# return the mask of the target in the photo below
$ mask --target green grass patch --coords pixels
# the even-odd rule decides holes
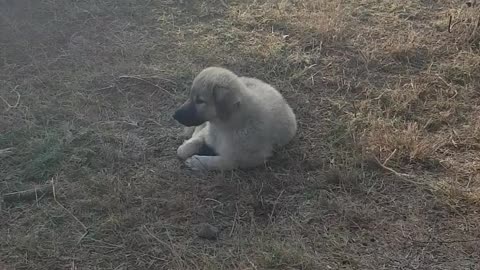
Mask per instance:
[[[0,135],[0,148],[13,148],[14,155],[7,158],[2,165],[12,168],[16,168],[16,178],[21,181],[36,181],[40,182],[46,180],[57,172],[65,156],[65,146],[63,142],[61,133],[54,131],[22,130],[17,130]]]

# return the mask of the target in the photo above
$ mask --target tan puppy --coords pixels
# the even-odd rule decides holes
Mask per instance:
[[[185,160],[186,165],[195,170],[229,170],[237,168],[246,168],[261,165],[271,156],[274,148],[285,145],[295,136],[297,128],[296,118],[292,110],[280,93],[270,85],[258,79],[238,76],[226,69],[218,67],[209,67],[200,72],[193,82],[189,99],[176,111],[173,117],[180,123],[190,128],[186,128],[186,136],[192,136],[177,149],[178,158]]]

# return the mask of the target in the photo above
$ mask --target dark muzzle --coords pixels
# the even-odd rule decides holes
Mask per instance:
[[[201,125],[206,121],[199,117],[198,113],[195,106],[192,102],[190,102],[183,105],[174,113],[173,118],[181,124],[188,127]]]

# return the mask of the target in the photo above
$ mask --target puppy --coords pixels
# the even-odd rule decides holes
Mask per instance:
[[[263,164],[272,154],[274,148],[284,146],[295,136],[297,129],[296,117],[291,108],[279,92],[269,84],[255,78],[241,77],[226,69],[218,67],[209,67],[200,72],[196,77],[193,82],[189,99],[174,113],[173,118],[186,127],[185,133],[189,138],[177,149],[177,154],[180,159],[185,160],[186,165],[194,170],[230,170],[238,168],[249,168]]]

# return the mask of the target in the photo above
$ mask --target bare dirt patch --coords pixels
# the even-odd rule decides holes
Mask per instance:
[[[56,1],[4,0],[0,2],[0,195],[52,185],[53,193],[2,204],[0,211],[0,268],[15,269],[449,269],[477,269],[480,264],[480,153],[480,65],[478,23],[479,6],[464,6],[462,1],[164,1]],[[187,171],[175,157],[180,127],[170,116],[184,98],[195,74],[209,65],[221,65],[239,73],[261,78],[277,86],[294,108],[299,120],[299,133],[294,141],[265,166],[254,170],[200,175]],[[207,223],[215,229],[215,237],[199,237],[198,230]]]

